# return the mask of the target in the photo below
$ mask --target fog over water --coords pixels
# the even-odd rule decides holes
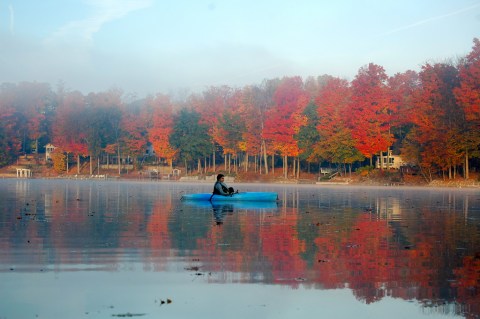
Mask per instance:
[[[232,185],[242,191],[275,191],[280,199],[272,203],[240,203],[215,204],[181,201],[183,193],[211,192],[212,185],[165,182],[66,180],[33,180],[1,179],[0,187],[0,318],[103,318],[140,316],[146,318],[246,318],[310,318],[314,316],[348,318],[438,318],[475,317],[479,316],[480,224],[480,194],[477,189],[454,189],[254,184]]]

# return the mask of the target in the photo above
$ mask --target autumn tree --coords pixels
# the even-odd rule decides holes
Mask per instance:
[[[85,117],[85,106],[86,108],[84,97],[80,92],[75,91],[73,92],[68,92],[58,97],[58,105],[52,125],[52,143],[60,150],[66,153],[68,158],[68,154],[71,153],[77,157],[77,174],[80,174],[80,156],[86,156],[88,152],[86,140],[86,134],[83,120]],[[66,162],[68,173],[68,159]]]
[[[230,172],[230,163],[229,156],[233,155],[234,158],[238,158],[238,155],[240,150],[243,134],[246,128],[245,123],[243,119],[239,114],[232,111],[225,111],[219,121],[217,131],[217,141],[222,147],[228,159],[226,160],[227,166],[228,171]],[[235,169],[238,167],[235,165]]]
[[[472,51],[461,62],[458,66],[459,70],[460,86],[454,89],[454,93],[458,103],[462,109],[465,115],[465,126],[462,133],[463,137],[463,144],[465,148],[465,178],[469,178],[469,157],[480,157],[479,147],[480,143],[480,134],[478,133],[480,129],[480,40],[476,38],[473,40],[474,44]]]
[[[356,144],[353,138],[351,129],[347,126],[346,119],[351,96],[351,89],[347,81],[337,78],[330,78],[321,87],[317,95],[316,101],[318,118],[317,130],[320,138],[314,147],[311,158],[321,159],[332,163],[343,164],[351,164],[356,161],[362,160],[363,157],[356,147]]]
[[[262,112],[260,106],[259,107],[257,97],[259,93],[258,87],[248,86],[243,88],[239,102],[237,113],[243,121],[244,128],[241,131],[241,140],[239,143],[239,149],[245,153],[245,171],[248,171],[250,154],[254,156],[255,170],[257,172],[257,162],[259,162],[261,151],[262,141],[260,137],[262,129],[263,121]]]
[[[97,159],[97,170],[100,164],[99,159],[100,155],[107,145],[114,143],[117,138],[116,130],[122,118],[121,109],[121,92],[116,90],[111,90],[107,92],[91,93],[86,97],[86,106],[82,120],[85,133],[85,139],[90,157],[90,174],[93,174],[93,164],[92,159]],[[132,151],[133,156],[137,154],[141,149],[137,148]]]
[[[273,98],[274,106],[267,113],[263,133],[263,137],[270,142],[274,150],[280,154],[283,158],[283,172],[286,179],[287,177],[287,161],[289,156],[296,158],[299,154],[299,148],[297,142],[293,136],[298,133],[302,125],[306,124],[306,119],[302,114],[309,101],[309,97],[303,88],[303,80],[299,77],[293,77],[291,78],[284,78],[276,90]],[[294,176],[296,171],[294,166]]]
[[[388,86],[390,91],[391,101],[396,112],[392,114],[391,122],[392,124],[392,133],[394,134],[395,140],[399,145],[405,139],[406,135],[410,130],[412,126],[410,119],[412,114],[415,110],[414,99],[415,92],[420,88],[420,79],[418,73],[412,70],[408,70],[402,73],[397,73],[388,79]]]
[[[465,154],[462,142],[462,127],[464,123],[464,116],[456,102],[453,92],[455,88],[459,86],[458,73],[456,68],[450,64],[438,63],[433,65],[426,63],[420,72],[421,88],[415,96],[415,111],[410,114],[415,127],[408,139],[419,147],[419,163],[424,177],[428,180],[432,180],[434,175],[439,171],[448,172],[449,179],[454,177],[456,167],[461,164]]]
[[[150,101],[152,111],[151,120],[148,130],[149,141],[151,142],[154,150],[159,158],[164,158],[169,164],[171,168],[174,167],[172,163],[176,152],[170,143],[170,137],[173,131],[173,106],[167,96],[163,95],[158,95]]]
[[[212,143],[212,156],[213,170],[215,170],[216,156],[216,150],[221,148],[224,158],[226,154],[225,151],[221,146],[219,142],[223,141],[220,128],[219,127],[219,121],[222,115],[229,106],[234,91],[228,86],[224,85],[222,86],[213,86],[202,92],[201,96],[195,96],[189,101],[194,110],[200,114],[200,124],[207,126],[209,135]]]
[[[0,88],[0,161],[0,165],[6,165],[12,162],[17,157],[22,145],[22,138],[21,129],[22,115],[16,110],[14,102],[16,85],[12,84],[4,84]]]
[[[351,132],[356,144],[356,148],[366,157],[370,159],[370,165],[373,166],[373,157],[376,153],[387,151],[393,142],[393,137],[391,131],[391,118],[395,110],[390,97],[387,84],[387,76],[383,68],[384,67],[372,63],[361,68],[351,84],[352,88],[352,94],[348,112],[348,121]]]

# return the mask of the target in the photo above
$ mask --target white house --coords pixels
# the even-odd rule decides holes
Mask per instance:
[[[54,151],[56,147],[50,143],[46,145],[45,148],[46,149],[45,156],[46,161],[52,160],[51,155],[53,151]]]
[[[379,168],[385,169],[389,168],[390,169],[399,169],[402,165],[406,164],[405,163],[399,155],[392,155],[392,151],[390,150],[388,151],[388,155],[387,157],[387,152],[382,152],[381,151],[380,156],[377,157],[376,166],[377,169],[381,169]]]

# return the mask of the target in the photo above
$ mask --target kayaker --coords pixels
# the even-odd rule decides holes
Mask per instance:
[[[228,187],[224,182],[224,180],[225,178],[223,174],[218,174],[217,176],[217,180],[214,185],[213,194],[222,195],[226,196],[230,195],[234,193],[234,191],[233,187]]]

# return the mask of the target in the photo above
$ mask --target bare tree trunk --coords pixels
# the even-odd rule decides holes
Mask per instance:
[[[268,170],[268,160],[267,155],[266,144],[264,140],[262,140],[263,151],[264,157],[265,170],[265,174],[268,175],[269,171]]]
[[[81,155],[77,154],[77,174],[80,174],[80,156]]]
[[[390,149],[388,146],[387,151],[387,167],[386,165],[387,171],[390,169]]]
[[[121,175],[121,157],[120,148],[120,144],[118,144],[117,152],[118,162],[117,160],[118,168],[118,174]]]
[[[67,151],[66,156],[66,172],[68,175],[69,171],[69,158],[68,154],[69,154]]]
[[[301,158],[297,157],[297,179],[301,178],[300,177],[300,159]]]
[[[216,159],[215,154],[215,150],[214,148],[213,155],[213,170],[215,173],[216,169]]]
[[[465,153],[465,158],[464,173],[464,177],[465,179],[469,179],[469,169],[468,152],[468,148]]]
[[[284,159],[284,165],[283,163],[284,169],[284,175],[285,179],[288,179],[288,158],[285,154]]]
[[[272,154],[272,158],[271,156],[272,162],[272,175],[275,175],[275,161],[274,157],[275,159],[275,154]]]
[[[296,168],[297,162],[296,164],[296,159],[294,156],[292,166],[292,170],[293,178],[296,178],[297,174]]]

